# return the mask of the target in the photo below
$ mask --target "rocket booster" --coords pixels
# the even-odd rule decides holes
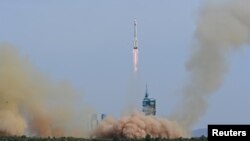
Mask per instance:
[[[134,23],[134,35],[133,50],[133,62],[134,72],[137,72],[138,70],[138,46],[137,31],[137,22],[135,18]]]
[[[135,18],[134,23],[134,43],[133,48],[136,49],[138,48],[138,44],[137,33],[137,21]]]

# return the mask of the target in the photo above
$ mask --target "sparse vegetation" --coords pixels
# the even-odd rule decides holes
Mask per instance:
[[[130,139],[120,138],[106,139],[102,138],[86,139],[82,138],[68,137],[61,137],[57,138],[53,137],[35,137],[17,136],[1,136],[0,139],[0,141],[207,141],[207,138],[204,136],[199,137],[195,138],[177,138],[173,139],[159,138],[152,138],[149,136],[144,137],[146,138],[138,139]]]

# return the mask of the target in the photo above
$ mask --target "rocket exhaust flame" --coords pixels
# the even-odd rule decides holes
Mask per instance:
[[[133,49],[133,62],[134,72],[137,72],[138,70],[138,49]]]

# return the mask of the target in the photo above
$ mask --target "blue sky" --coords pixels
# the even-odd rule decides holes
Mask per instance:
[[[138,23],[139,57],[139,66],[142,85],[147,83],[149,88],[149,94],[157,100],[157,114],[160,116],[166,116],[180,100],[180,95],[183,87],[189,76],[185,69],[185,64],[188,60],[191,52],[191,47],[197,19],[199,15],[199,11],[204,0],[161,0],[155,1],[133,0],[120,1],[114,0],[99,1],[95,0],[76,0],[74,1],[60,0],[31,1],[33,0],[19,1],[4,0],[0,2],[0,42],[7,42],[12,44],[19,49],[22,55],[29,58],[32,64],[45,74],[51,76],[56,81],[67,80],[79,91],[83,94],[82,99],[94,107],[98,112],[113,115],[118,117],[127,105],[126,99],[128,90],[129,82],[132,72],[133,23],[133,19],[137,17]],[[234,52],[229,60],[230,65],[230,69],[225,78],[225,82],[219,90],[208,98],[209,107],[207,112],[193,128],[206,127],[207,124],[220,123],[229,123],[233,124],[237,123],[246,124],[250,122],[249,101],[250,68],[248,64],[250,49],[246,46]],[[145,93],[141,93],[141,100]],[[138,99],[138,105],[142,104]]]

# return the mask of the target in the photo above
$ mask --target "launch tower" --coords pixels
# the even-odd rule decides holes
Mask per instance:
[[[146,84],[146,89],[145,96],[142,103],[143,108],[142,110],[145,114],[146,115],[156,115],[156,100],[152,98],[147,97],[149,96],[148,93],[147,86]]]

